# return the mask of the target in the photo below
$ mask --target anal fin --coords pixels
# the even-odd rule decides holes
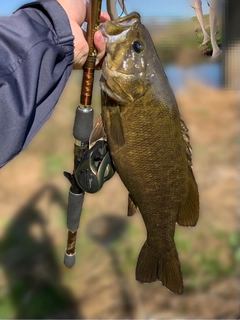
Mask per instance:
[[[132,199],[131,195],[129,193],[128,202],[128,216],[133,216],[137,210],[137,206]]]

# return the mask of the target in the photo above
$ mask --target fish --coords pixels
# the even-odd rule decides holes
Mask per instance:
[[[174,94],[148,31],[141,22],[141,16],[135,11],[123,17],[102,23],[100,29],[106,42],[106,55],[102,65],[102,74],[100,80],[102,96],[101,114],[95,124],[91,140],[103,139],[107,141],[112,160],[116,171],[129,192],[128,205],[128,216],[132,216],[138,209],[141,213],[146,229],[146,240],[139,254],[135,272],[136,280],[142,283],[150,283],[158,280],[173,293],[182,294],[184,289],[180,263],[174,239],[176,224],[183,226],[195,226],[199,216],[199,196],[198,187],[194,176],[192,162],[192,149],[187,127],[180,114]]]

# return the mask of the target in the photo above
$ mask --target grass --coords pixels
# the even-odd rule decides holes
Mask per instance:
[[[240,251],[239,247],[240,237],[237,232],[228,232],[217,229],[213,229],[206,235],[194,228],[192,229],[176,228],[175,237],[175,241],[179,255],[183,276],[187,289],[192,290],[204,290],[214,283],[219,280],[236,274],[237,266],[240,261]],[[121,268],[124,274],[134,274],[137,260],[140,250],[145,240],[145,234],[140,224],[130,222],[122,236],[111,243],[111,248],[115,251],[119,258],[121,263]],[[78,242],[78,247],[81,252],[81,261],[89,258],[95,251],[95,245],[82,232]],[[210,245],[206,246],[207,242]]]
[[[211,237],[201,234],[191,235],[191,239],[185,236],[182,232],[177,230],[175,238],[181,262],[182,270],[184,279],[186,279],[188,289],[205,289],[214,282],[224,277],[236,275],[237,267],[240,260],[239,243],[240,241],[238,232],[231,232],[231,233],[216,229],[211,230]],[[208,242],[209,246],[205,246]]]
[[[0,319],[13,319],[14,317],[14,311],[12,303],[10,296],[6,295],[7,296],[0,297]]]
[[[45,176],[48,177],[59,176],[59,174],[67,169],[67,164],[68,158],[65,154],[61,155],[57,154],[52,154],[47,156],[46,155],[45,164]]]
[[[212,229],[210,233],[206,235],[200,232],[196,229],[191,229],[187,228],[185,233],[183,228],[177,228],[175,235],[175,242],[178,250],[186,289],[191,291],[204,290],[221,279],[236,275],[237,266],[240,261],[240,256],[239,243],[240,241],[238,232],[229,232],[216,229]],[[118,254],[121,264],[121,268],[125,275],[131,274],[131,278],[134,273],[139,252],[145,240],[145,232],[143,232],[141,225],[130,222],[125,232],[122,237],[116,240],[111,244],[111,248]],[[84,248],[80,255],[82,260],[92,255],[95,249],[91,241],[82,234],[79,243],[79,248]],[[210,245],[206,246],[207,242]]]

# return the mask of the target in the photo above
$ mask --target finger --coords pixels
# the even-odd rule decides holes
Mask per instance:
[[[97,55],[96,62],[96,66],[102,60],[105,54],[106,46],[106,44],[103,37],[101,32],[100,31],[96,31],[94,35],[94,44],[98,53]]]
[[[87,58],[89,50],[89,47],[85,38],[84,33],[78,24],[71,25],[71,26],[73,30],[73,34],[75,35],[74,42],[74,69],[81,69]]]
[[[110,20],[110,17],[108,13],[103,11],[101,11],[100,18],[100,22],[104,22]]]

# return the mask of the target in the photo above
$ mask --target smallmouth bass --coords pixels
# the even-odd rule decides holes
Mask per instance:
[[[197,184],[192,169],[191,146],[187,128],[180,115],[174,95],[157,54],[151,38],[147,30],[142,24],[138,13],[133,12],[125,17],[103,23],[100,29],[107,42],[106,56],[103,63],[100,84],[102,91],[102,112],[93,132],[92,140],[98,140],[103,134],[102,126],[105,132],[114,166],[119,175],[129,192],[128,215],[133,215],[137,208],[141,213],[147,230],[147,239],[142,248],[139,255],[136,268],[136,279],[141,282],[146,283],[158,280],[171,291],[178,294],[183,294],[183,282],[178,254],[174,242],[175,227],[176,223],[182,226],[196,226],[199,214],[199,197]]]

